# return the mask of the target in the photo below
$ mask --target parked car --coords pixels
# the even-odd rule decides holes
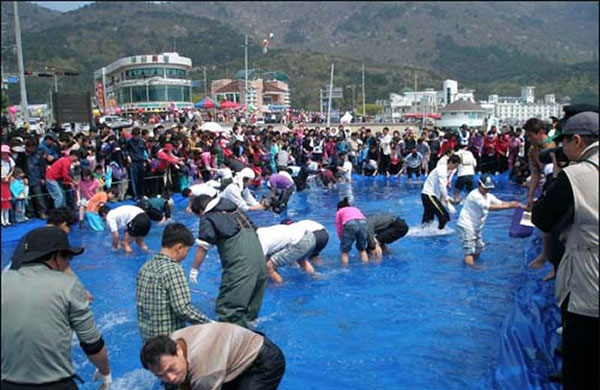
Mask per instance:
[[[105,124],[112,128],[113,127],[122,127],[126,125],[130,125],[132,124],[131,120],[126,119],[118,116],[110,115],[106,115],[108,116],[103,116],[99,118],[99,123],[101,124]]]
[[[30,117],[28,121],[29,125],[29,131],[32,132],[39,134],[42,132],[42,126],[41,119],[36,117]],[[21,120],[16,122],[16,126],[17,128],[22,127],[24,127],[24,122],[25,121]]]

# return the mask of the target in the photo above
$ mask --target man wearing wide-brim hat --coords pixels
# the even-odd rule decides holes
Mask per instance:
[[[562,149],[571,163],[558,174],[554,183],[549,186],[544,195],[534,203],[532,210],[532,222],[543,232],[548,232],[558,229],[565,244],[565,250],[556,272],[555,296],[563,312],[563,331],[562,335],[563,365],[562,369],[564,389],[599,389],[598,371],[599,361],[599,305],[598,301],[599,289],[599,214],[598,134],[599,134],[597,106],[594,111],[587,111],[576,114],[567,119],[557,140],[562,142]]]
[[[1,286],[2,298],[1,351],[2,355],[1,386],[3,390],[41,388],[48,390],[77,389],[75,381],[76,372],[71,359],[72,332],[76,333],[82,348],[97,370],[92,379],[101,381],[99,389],[108,390],[112,381],[107,353],[102,336],[95,324],[89,301],[85,289],[76,277],[65,273],[73,258],[83,252],[85,248],[71,247],[66,232],[56,227],[42,227],[30,231],[22,238],[22,249],[12,261],[22,265],[17,269],[11,269],[3,273]]]

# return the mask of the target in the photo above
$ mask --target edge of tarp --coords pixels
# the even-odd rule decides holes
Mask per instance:
[[[493,376],[494,388],[498,390],[511,390],[515,389],[528,390],[559,390],[563,387],[558,383],[550,381],[550,375],[560,371],[561,363],[560,357],[556,355],[555,350],[560,344],[560,335],[556,334],[556,329],[561,326],[560,310],[554,299],[554,281],[542,281],[543,276],[550,271],[552,265],[548,263],[540,270],[530,270],[527,265],[540,253],[542,245],[540,232],[536,230],[530,239],[530,244],[524,249],[523,260],[527,280],[515,293],[515,305],[505,318],[500,333],[500,345],[499,360]]]

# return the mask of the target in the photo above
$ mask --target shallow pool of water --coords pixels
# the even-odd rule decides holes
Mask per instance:
[[[484,232],[485,250],[480,260],[481,269],[469,269],[463,265],[461,248],[455,232],[456,214],[443,234],[431,236],[419,229],[422,207],[420,197],[421,185],[392,179],[357,177],[352,185],[341,185],[330,191],[318,187],[292,196],[287,214],[292,219],[314,219],[325,225],[330,233],[330,242],[322,253],[323,265],[317,267],[318,275],[314,279],[295,268],[283,268],[284,286],[269,284],[256,328],[265,333],[283,350],[288,365],[280,389],[490,389],[499,353],[499,333],[502,321],[514,303],[514,292],[524,280],[522,258],[525,241],[507,237],[513,210],[490,213]],[[134,247],[134,256],[111,252],[109,234],[75,227],[70,237],[73,244],[86,246],[86,251],[72,262],[73,269],[94,296],[93,311],[106,342],[113,371],[114,389],[161,389],[151,374],[141,368],[138,355],[141,343],[136,321],[135,282],[138,269],[150,257]],[[391,245],[392,253],[380,262],[362,265],[355,251],[351,253],[350,266],[343,270],[339,264],[339,240],[335,234],[334,217],[338,200],[348,195],[354,204],[366,214],[384,211],[394,213],[404,218],[412,229],[407,236]],[[198,285],[192,287],[193,304],[215,319],[214,306],[220,280],[220,265],[217,252],[213,248],[202,266]],[[81,389],[96,389],[90,382],[94,370],[74,339],[73,356],[78,372],[87,382]],[[523,199],[524,191],[501,178],[494,192],[501,200]],[[198,218],[183,212],[185,201],[177,198],[174,220],[184,223],[197,234]],[[20,235],[3,233],[2,250],[2,266],[6,265]],[[282,217],[260,211],[251,215],[257,226],[277,224]],[[146,241],[152,250],[159,250],[163,227],[154,225]],[[185,271],[189,273],[194,253],[193,249],[183,264]]]

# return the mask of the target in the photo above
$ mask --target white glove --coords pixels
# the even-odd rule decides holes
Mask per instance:
[[[454,207],[452,203],[448,202],[447,205],[448,210],[449,214],[453,215],[454,214],[457,212],[456,208]]]
[[[110,373],[107,375],[102,375],[97,368],[92,378],[93,383],[94,382],[99,381],[101,382],[98,388],[100,390],[110,390],[112,382],[112,377]]]
[[[198,269],[193,268],[190,270],[189,277],[190,281],[192,284],[196,284],[198,283],[197,281],[198,273]]]

